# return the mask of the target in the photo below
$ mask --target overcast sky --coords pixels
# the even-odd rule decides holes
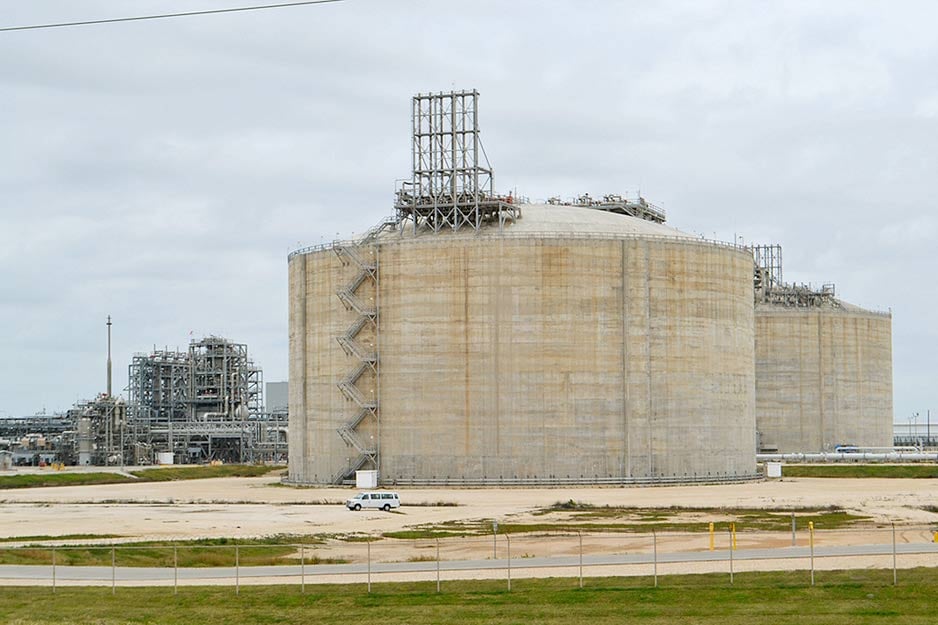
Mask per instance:
[[[269,382],[287,378],[287,252],[365,228],[392,211],[394,181],[409,176],[410,97],[416,92],[478,88],[483,139],[500,188],[536,198],[636,191],[666,208],[671,226],[712,237],[783,244],[785,277],[792,282],[836,283],[838,295],[860,306],[893,311],[895,415],[898,422],[938,405],[935,399],[938,326],[935,322],[938,225],[938,4],[931,2],[617,2],[346,0],[340,4],[77,28],[0,33],[0,417],[66,409],[77,399],[92,397],[105,386],[105,317],[114,316],[115,388],[125,388],[130,356],[160,346],[185,348],[190,338],[216,333],[246,344]],[[0,0],[0,27],[245,5],[237,0]]]

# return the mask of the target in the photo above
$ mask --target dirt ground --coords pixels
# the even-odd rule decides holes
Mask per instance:
[[[475,520],[532,521],[537,510],[570,499],[599,506],[666,507],[724,507],[781,510],[792,507],[835,506],[872,517],[875,522],[908,525],[938,524],[938,514],[922,508],[938,506],[938,490],[934,480],[870,479],[791,479],[727,485],[627,488],[623,487],[518,489],[399,488],[403,505],[398,514],[375,511],[349,512],[341,503],[357,491],[351,488],[297,488],[282,486],[276,474],[257,478],[237,478],[0,490],[0,537],[81,534],[115,534],[127,539],[177,540],[204,537],[254,537],[281,534],[311,534],[382,533],[432,523]]]
[[[100,542],[151,540],[167,541],[219,537],[238,538],[305,534],[329,535],[374,534],[451,521],[554,522],[571,519],[566,513],[537,514],[554,503],[571,500],[597,506],[785,509],[789,508],[834,506],[870,517],[870,522],[847,531],[818,532],[817,545],[884,544],[891,540],[891,523],[898,524],[897,543],[930,542],[938,523],[938,506],[938,491],[934,480],[869,479],[789,479],[730,485],[624,488],[399,488],[403,507],[393,514],[376,511],[350,512],[342,503],[357,491],[351,488],[296,488],[281,485],[278,474],[255,478],[234,478],[22,489],[0,491],[0,538],[86,534],[109,534],[121,537]],[[577,536],[519,535],[511,539],[514,577],[578,575],[574,569],[524,569],[524,560],[531,557],[600,554],[652,552],[653,546],[647,535],[585,535],[581,548]],[[441,540],[441,560],[505,558],[507,545],[503,537],[481,536]],[[429,561],[436,558],[436,541],[386,539],[372,545],[371,559],[384,562]],[[306,550],[304,557],[337,558],[350,562],[366,561],[366,544],[333,538]],[[659,534],[657,553],[709,550],[708,534]],[[791,532],[738,533],[738,549],[778,548],[791,545]],[[817,568],[877,568],[890,566],[890,558],[870,556],[818,560]],[[659,574],[723,571],[725,561],[659,565]],[[804,569],[807,563],[796,559],[738,562],[736,570]],[[648,565],[591,567],[584,575],[648,575]],[[933,555],[903,555],[899,567],[935,565]],[[499,578],[503,573],[498,570],[452,573],[460,578]],[[716,535],[715,549],[728,549],[730,536]],[[394,579],[429,579],[428,574],[397,574]],[[807,531],[798,532],[796,543],[807,546]],[[316,578],[315,582],[355,580],[329,577]],[[699,514],[685,513],[687,520],[701,521]],[[57,544],[88,541],[57,540]],[[716,514],[710,521],[726,520]]]

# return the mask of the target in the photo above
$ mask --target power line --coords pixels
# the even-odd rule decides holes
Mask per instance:
[[[172,18],[216,14],[262,10],[309,5],[314,5],[341,2],[345,0],[310,0],[304,1],[251,6],[209,10],[141,16],[72,22],[43,24],[0,28],[0,32],[46,29],[55,28],[91,25]]]

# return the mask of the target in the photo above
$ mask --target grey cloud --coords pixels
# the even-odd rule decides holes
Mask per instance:
[[[115,315],[119,385],[131,353],[157,345],[184,346],[190,334],[221,333],[248,343],[269,380],[286,378],[286,253],[293,248],[362,230],[391,211],[393,181],[409,174],[409,98],[414,92],[476,86],[481,92],[482,135],[500,187],[538,198],[636,190],[667,209],[672,226],[710,236],[783,243],[789,279],[835,283],[847,301],[894,310],[896,415],[929,408],[937,339],[929,316],[938,302],[930,285],[936,229],[931,203],[937,195],[938,43],[932,32],[938,8],[922,1],[898,9],[890,3],[584,2],[479,2],[464,6],[426,1],[349,0],[331,7],[0,35],[0,293],[0,410],[15,413],[65,408],[79,396],[91,396],[103,387],[103,319]],[[2,21],[13,24],[115,15],[114,2],[50,2],[13,4]],[[191,2],[146,0],[133,5],[140,13],[191,9]],[[207,8],[231,4],[222,0],[204,0]]]

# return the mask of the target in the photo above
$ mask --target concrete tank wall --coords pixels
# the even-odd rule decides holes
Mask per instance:
[[[755,309],[756,331],[756,416],[762,449],[775,448],[779,453],[832,451],[836,445],[856,445],[870,447],[892,446],[892,396],[891,316],[852,307],[794,308],[769,304],[758,304]]]
[[[380,443],[381,481],[556,479],[737,476],[755,473],[755,385],[753,363],[752,257],[746,252],[701,241],[636,236],[604,239],[555,236],[512,237],[488,235],[389,238],[372,248],[379,258],[380,380],[362,379],[359,389],[380,396],[381,427],[361,432],[361,437]],[[358,455],[335,433],[356,411],[335,385],[354,366],[335,340],[354,319],[334,294],[353,274],[330,250],[295,255],[290,262],[290,480],[324,484]]]

